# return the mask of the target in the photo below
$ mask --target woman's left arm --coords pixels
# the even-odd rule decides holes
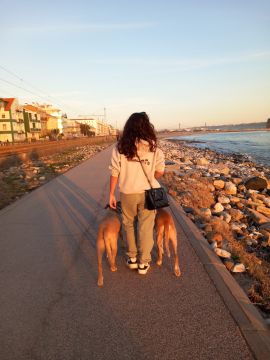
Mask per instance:
[[[162,150],[158,148],[156,151],[157,151],[157,155],[155,169],[154,177],[157,179],[163,176],[165,168],[165,159],[164,154]]]

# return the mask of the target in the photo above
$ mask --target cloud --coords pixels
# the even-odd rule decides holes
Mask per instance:
[[[10,27],[10,31],[20,32],[43,33],[54,32],[52,33],[60,32],[64,33],[71,32],[71,33],[76,32],[89,32],[106,31],[121,30],[125,30],[142,29],[151,28],[155,26],[155,24],[151,22],[134,22],[129,23],[104,23],[82,24],[52,24],[25,26],[14,26]]]
[[[93,59],[89,62],[93,64],[104,65],[135,66],[153,67],[160,68],[164,68],[174,70],[188,70],[204,68],[221,65],[240,63],[251,61],[261,60],[270,58],[270,50],[265,51],[243,54],[233,56],[225,57],[197,58],[191,58],[187,59],[183,58],[178,59],[176,58],[166,58],[162,59],[152,58],[135,58],[137,57],[129,58]]]

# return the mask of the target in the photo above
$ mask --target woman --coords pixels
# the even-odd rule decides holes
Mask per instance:
[[[144,112],[141,113],[134,113],[130,116],[125,125],[122,136],[113,150],[110,167],[111,171],[109,204],[112,208],[116,207],[115,189],[118,181],[119,186],[124,228],[126,233],[127,245],[127,266],[131,269],[138,269],[138,273],[142,275],[146,274],[150,267],[151,255],[151,251],[154,243],[153,238],[153,231],[155,216],[155,210],[149,210],[145,208],[145,190],[151,188],[149,184],[142,168],[143,166],[153,188],[161,187],[156,179],[163,175],[165,165],[163,152],[157,146],[157,141],[153,125],[150,122],[148,115]],[[138,221],[138,238],[136,235],[136,218]]]

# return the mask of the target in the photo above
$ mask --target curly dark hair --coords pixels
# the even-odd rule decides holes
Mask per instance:
[[[151,124],[148,115],[144,112],[139,113],[133,113],[127,120],[123,130],[123,133],[117,144],[117,148],[120,153],[125,155],[128,159],[132,159],[137,153],[136,142],[143,140],[147,141],[149,144],[149,148],[151,152],[155,151],[156,147],[157,140],[153,124]]]

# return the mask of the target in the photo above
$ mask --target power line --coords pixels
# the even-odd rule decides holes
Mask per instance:
[[[23,79],[23,78],[16,74],[12,71],[8,69],[1,65],[0,66],[1,70],[2,69],[19,80],[32,88],[40,93],[42,95],[39,95],[28,90],[18,85],[16,85],[10,82],[10,85],[15,86],[22,89],[43,99],[43,100],[46,99],[46,101],[52,101],[61,106],[67,107],[71,110],[73,110],[70,106],[48,95],[45,95],[44,97],[44,92],[39,89]],[[7,83],[9,83],[7,80],[1,79],[0,80],[1,80]]]

